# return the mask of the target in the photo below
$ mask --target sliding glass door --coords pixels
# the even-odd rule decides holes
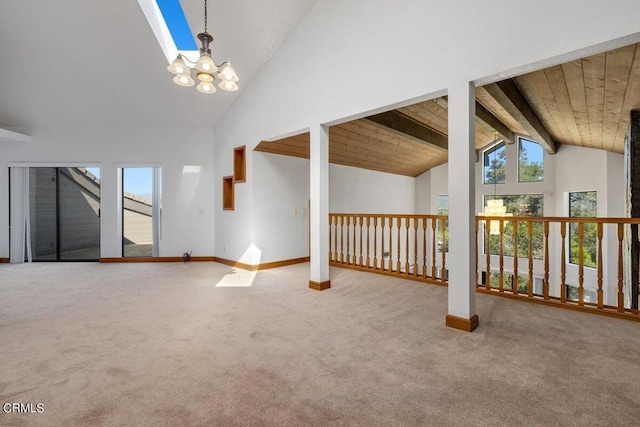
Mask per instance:
[[[33,261],[94,261],[100,258],[100,189],[99,168],[91,169],[76,167],[29,167],[29,230],[27,234],[30,244]]]

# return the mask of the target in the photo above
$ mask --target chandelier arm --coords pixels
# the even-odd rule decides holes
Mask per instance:
[[[191,64],[195,65],[198,62],[196,61],[192,61],[188,58],[185,56],[181,54],[178,54],[178,55],[182,60],[190,63]]]
[[[218,65],[219,64],[215,64],[216,66],[216,67],[220,68],[226,65],[230,64],[230,61],[226,61],[222,62],[222,63]]]

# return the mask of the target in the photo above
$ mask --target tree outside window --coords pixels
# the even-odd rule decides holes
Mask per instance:
[[[505,174],[506,154],[504,141],[484,151],[483,158],[483,184],[501,184],[505,183]]]
[[[569,217],[580,218],[595,218],[597,215],[597,191],[586,191],[584,192],[573,192],[569,193]],[[595,268],[597,260],[597,225],[594,223],[584,223],[583,236],[583,265],[587,267]],[[578,223],[569,223],[569,243],[570,247],[569,260],[570,264],[579,264],[579,246]]]
[[[541,146],[534,141],[519,137],[518,140],[518,154],[519,152],[518,168],[519,182],[540,182],[544,180],[544,152]]]
[[[518,195],[497,195],[499,196],[488,195],[483,198],[486,205],[486,200],[497,198],[503,199],[509,213],[513,213],[514,216],[521,216],[542,217],[544,212],[544,196],[541,194],[522,194]],[[535,259],[542,259],[544,246],[543,235],[543,222],[534,222],[532,225],[532,239],[533,252],[532,257]],[[503,238],[503,256],[514,256],[515,252],[515,242],[513,228],[513,221],[504,221]],[[528,258],[529,254],[529,241],[528,224],[525,222],[518,222],[518,256],[522,258]],[[500,245],[499,236],[489,236],[490,242],[491,254],[496,255],[500,254]],[[485,254],[486,252],[486,241],[487,237],[485,232]]]

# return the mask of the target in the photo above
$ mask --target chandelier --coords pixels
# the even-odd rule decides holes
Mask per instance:
[[[191,75],[192,73],[192,68],[195,68],[195,76],[199,82],[196,88],[199,92],[206,94],[214,94],[217,90],[214,84],[216,79],[215,72],[220,81],[217,86],[222,90],[234,92],[238,90],[237,81],[239,80],[235,71],[232,66],[230,61],[226,61],[219,65],[216,65],[211,58],[211,50],[209,46],[213,41],[213,37],[207,32],[207,0],[204,0],[204,32],[198,34],[197,37],[203,46],[199,49],[200,57],[196,62],[193,62],[181,54],[167,67],[168,71],[175,75],[173,78],[173,82],[180,86],[187,87],[193,86],[195,82]]]
[[[500,216],[504,217],[514,215],[511,213],[506,213],[507,209],[503,199],[497,198],[496,193],[497,176],[496,171],[496,166],[497,154],[495,154],[494,159],[491,166],[492,166],[494,190],[494,194],[492,199],[488,199],[484,208],[484,212],[480,212],[478,216],[494,216],[492,217]],[[488,220],[489,232],[492,235],[500,234],[500,221],[494,220]],[[498,133],[494,131],[494,146],[497,141],[497,137]],[[496,153],[497,149],[493,151]]]

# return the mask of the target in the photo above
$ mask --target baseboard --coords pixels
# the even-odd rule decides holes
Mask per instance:
[[[172,257],[110,257],[100,258],[100,263],[130,263],[153,262],[184,262],[183,257],[179,256],[174,256]],[[192,256],[189,261],[196,262],[213,262],[215,257],[209,256]]]
[[[3,263],[10,263],[10,258],[0,258],[0,264]]]
[[[309,262],[310,258],[306,257],[292,259],[258,264],[254,265],[243,263],[218,257],[213,257],[213,261],[223,264],[238,268],[250,271],[255,271],[268,269],[281,267],[291,265],[307,262]]]
[[[479,320],[477,314],[468,319],[450,315],[446,315],[446,326],[468,332],[471,332],[477,328],[479,324]]]
[[[320,291],[328,289],[332,286],[329,285],[331,284],[330,280],[329,280],[322,282],[317,282],[309,280],[309,288],[312,289]]]

